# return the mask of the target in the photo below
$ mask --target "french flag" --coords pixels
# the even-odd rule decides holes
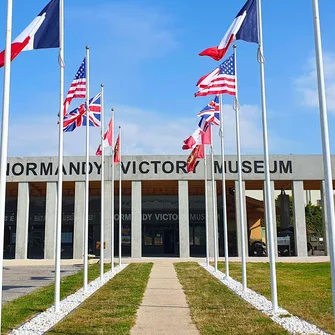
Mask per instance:
[[[235,40],[243,40],[247,42],[259,43],[258,36],[257,7],[256,0],[248,0],[243,7],[239,12],[218,46],[208,48],[199,54],[201,56],[208,56],[218,61],[222,59],[225,55],[231,44]]]
[[[27,27],[11,44],[11,60],[17,57],[21,51],[38,49],[53,48],[59,48],[59,0],[51,0],[32,22]],[[4,66],[5,49],[0,54],[0,68]]]

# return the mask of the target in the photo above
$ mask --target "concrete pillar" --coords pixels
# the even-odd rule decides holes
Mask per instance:
[[[29,214],[29,182],[20,182],[18,185],[18,191],[17,210],[16,237],[15,258],[17,259],[27,259],[28,241]]]
[[[131,211],[131,257],[136,258],[140,258],[142,255],[142,194],[141,181],[132,181],[132,188]]]
[[[105,180],[104,185],[104,216],[104,238],[106,242],[106,246],[104,255],[105,259],[110,259],[111,257],[111,227],[112,213],[111,209],[112,201],[111,196],[112,184],[110,180]]]
[[[210,179],[208,182],[207,180],[208,200],[208,220],[209,232],[208,236],[209,244],[209,255],[210,257],[214,257],[214,240],[213,221],[213,214],[214,216],[213,207],[212,187],[212,182]],[[215,194],[217,194],[216,187],[216,182],[215,185]],[[214,200],[217,205],[217,196]]]
[[[274,243],[275,251],[275,255],[277,258],[278,254],[277,233],[277,226],[276,211],[275,190],[274,181],[270,181],[271,195],[271,205],[273,221]],[[264,202],[263,200],[264,206],[264,216],[266,224],[266,239],[267,249],[269,252],[268,241],[269,241],[268,234],[268,225],[266,215],[266,206],[265,202],[266,196],[266,191],[265,182],[264,180],[263,189],[263,196]]]
[[[325,182],[324,180],[320,182],[321,198],[322,206],[323,222],[324,230],[323,239],[324,245],[325,255],[329,255],[329,236],[328,232],[329,226],[328,227],[327,209],[327,205],[325,201]]]
[[[299,257],[303,257],[308,256],[307,249],[306,223],[305,218],[304,190],[303,185],[303,181],[293,181],[292,184],[293,203],[294,219],[294,227],[295,243],[296,255]]]
[[[239,195],[238,181],[235,181],[235,211],[237,239],[238,253],[238,257],[241,257],[241,237],[240,220],[241,220],[240,216],[240,212]],[[245,192],[245,183],[246,182],[242,181],[243,202],[242,207],[243,205],[244,217],[245,236],[246,248],[246,255],[248,258],[249,254],[249,234],[248,230],[247,213],[246,203]]]
[[[189,202],[188,185],[188,181],[184,181],[180,180],[178,183],[178,189],[179,211],[179,248],[181,258],[188,258],[190,255],[190,251],[189,228]]]
[[[81,181],[77,181],[75,184],[75,204],[74,213],[75,217],[74,218],[74,227],[73,250],[73,259],[83,259],[84,244],[84,226],[85,204],[85,182]]]
[[[55,255],[55,245],[56,233],[55,228],[56,230],[57,208],[57,182],[48,182],[46,188],[46,198],[45,221],[45,236],[44,259],[54,259]]]

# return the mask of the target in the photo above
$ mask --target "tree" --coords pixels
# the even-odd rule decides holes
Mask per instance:
[[[323,218],[322,209],[323,208],[318,205],[314,205],[310,203],[305,207],[305,215],[306,225],[308,233],[313,233],[320,237],[323,236],[324,227],[323,222]],[[289,208],[290,216],[290,225],[292,226],[294,225],[294,221],[293,200],[291,196],[289,197],[290,209]],[[277,215],[276,218],[277,223],[277,227],[280,227],[280,215]],[[279,208],[279,199],[277,196],[276,201],[276,207]]]
[[[318,236],[323,236],[324,231],[323,218],[322,209],[320,206],[316,206],[311,204],[308,204],[305,208],[305,214],[307,230],[310,233],[314,233]]]

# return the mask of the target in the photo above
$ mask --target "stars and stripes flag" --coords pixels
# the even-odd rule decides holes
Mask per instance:
[[[73,98],[86,98],[86,57],[85,57],[78,70],[72,82],[64,102],[64,117],[66,114],[68,109],[71,102]]]
[[[222,59],[225,55],[230,46],[234,40],[243,40],[247,42],[258,43],[259,41],[258,32],[257,11],[256,0],[248,0],[236,16],[228,30],[222,39],[219,45],[214,47],[208,48],[200,53],[199,56],[208,56],[218,61]]]
[[[82,126],[86,126],[87,117],[86,114],[86,104],[83,103],[78,107],[64,116],[63,129],[64,132],[71,132],[78,127]],[[89,104],[90,108],[89,119],[89,126],[97,127],[101,127],[100,116],[101,118],[101,92],[94,97],[90,99]]]
[[[197,116],[201,117],[198,127],[206,131],[208,127],[212,124],[217,126],[220,125],[220,115],[219,96],[217,95],[214,99],[197,114]]]
[[[195,96],[205,96],[215,94],[227,94],[235,96],[236,94],[235,68],[234,55],[232,55],[224,61],[220,66],[208,74],[200,78],[196,85],[199,89]]]

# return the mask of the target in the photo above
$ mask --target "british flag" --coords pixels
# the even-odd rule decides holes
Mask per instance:
[[[78,127],[82,126],[86,126],[86,119],[87,121],[86,112],[86,103],[83,103],[78,107],[64,116],[63,129],[64,132],[71,132]],[[94,97],[90,99],[89,103],[90,109],[89,122],[89,126],[97,127],[101,127],[101,121],[100,123],[101,113],[101,92]]]
[[[206,130],[210,124],[216,125],[220,125],[220,111],[219,100],[219,96],[217,95],[214,100],[213,100],[198,113],[197,116],[201,117],[201,119],[199,123],[199,127],[205,131],[207,131]]]

